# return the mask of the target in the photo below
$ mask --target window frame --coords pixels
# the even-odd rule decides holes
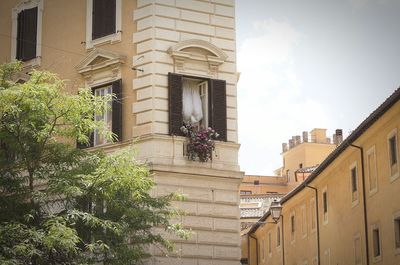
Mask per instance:
[[[291,242],[291,244],[294,244],[296,240],[296,222],[295,211],[292,211],[290,215],[290,220],[289,218],[290,226]]]
[[[400,255],[400,215],[400,211],[397,211],[397,212],[393,214],[393,219],[392,217],[393,223],[394,232],[393,243],[395,255]],[[399,240],[399,245],[397,248],[396,244],[398,238]],[[397,228],[399,229],[396,236],[396,229]],[[395,223],[399,222],[398,223],[398,224]],[[397,225],[397,227],[395,226]]]
[[[392,182],[397,179],[398,179],[400,175],[399,170],[399,150],[398,145],[397,128],[394,128],[387,136],[387,145],[388,155],[388,159],[389,165],[388,163],[389,171],[389,176],[390,182]],[[391,156],[390,139],[392,138],[395,137],[395,144],[396,158],[397,160],[395,164],[393,165],[391,165],[392,161],[391,160]],[[393,166],[396,170],[396,172],[392,174]]]
[[[353,237],[353,243],[354,259],[354,263],[355,265],[359,265],[363,264],[363,259],[362,246],[361,237],[360,233],[356,233]],[[360,257],[360,261],[361,262],[357,263],[357,250],[359,250]],[[358,239],[359,241],[359,247],[356,243]]]
[[[307,223],[307,209],[306,204],[303,204],[301,207],[301,218],[302,234],[302,238],[306,238],[308,234],[307,232],[308,228]]]
[[[380,227],[381,226],[377,223],[371,225],[371,252],[372,256],[371,256],[373,264],[381,261],[382,259],[382,235]],[[379,237],[378,237],[379,255],[377,256],[375,256],[375,242],[374,231],[376,231],[377,229]]]
[[[43,20],[42,22],[43,6],[43,0],[29,0],[20,2],[17,6],[12,9],[12,19],[11,42],[11,57],[13,61],[16,61],[17,51],[18,18],[18,14],[25,9],[29,9],[37,7],[37,19],[36,42],[36,54],[35,58],[28,60],[23,62],[25,67],[40,66],[42,53],[41,47],[42,37],[42,26]]]
[[[91,49],[94,47],[107,43],[112,43],[110,44],[116,43],[121,41],[122,37],[122,0],[116,0],[116,12],[115,33],[92,40],[92,36],[93,28],[92,29],[93,23],[93,13],[92,15],[93,7],[93,0],[87,0],[86,5],[86,49]]]
[[[359,203],[359,183],[358,170],[358,166],[357,161],[355,161],[349,166],[350,178],[350,184],[351,202],[352,208],[358,205]],[[353,172],[355,172],[355,178],[354,180]]]
[[[310,217],[311,229],[311,233],[315,233],[317,229],[317,222],[316,205],[316,201],[315,197],[312,197],[310,200]]]
[[[323,224],[326,225],[328,224],[329,219],[329,204],[328,197],[327,186],[325,186],[322,190],[322,204]],[[326,201],[324,195],[324,194],[326,194]],[[326,203],[326,207],[325,206],[325,201]],[[326,209],[326,211],[325,212],[325,207]]]
[[[112,109],[113,100],[110,102],[105,103],[109,106],[105,106],[105,108],[110,108],[104,110],[103,116],[101,120],[107,124],[107,121],[109,117],[110,114],[111,118],[111,121],[109,130],[112,131],[113,122]],[[108,83],[101,86],[92,87],[93,95],[96,96],[96,91],[105,90],[111,90],[111,93],[104,94],[104,96],[107,95],[113,95],[114,92],[112,83]],[[98,131],[96,128],[93,132],[93,147],[98,147],[104,145],[106,145],[112,143],[108,141],[104,138],[102,143],[96,143],[96,135],[100,133]],[[95,115],[95,119],[97,122],[96,118],[97,118]]]
[[[378,177],[377,164],[376,149],[374,144],[372,147],[368,149],[366,154],[367,159],[366,159],[368,178],[368,182],[369,186],[368,188],[369,192],[369,196],[371,196],[378,192]],[[371,189],[371,173],[370,162],[369,158],[371,154],[372,155],[374,156],[374,163],[373,168],[374,166],[375,182],[375,188]]]

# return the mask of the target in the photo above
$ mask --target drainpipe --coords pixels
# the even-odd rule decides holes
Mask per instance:
[[[316,201],[315,200],[316,206],[316,213],[317,231],[317,251],[318,261],[318,265],[320,265],[320,235],[319,218],[319,211],[318,196],[318,192],[317,188],[310,186],[306,185],[305,187],[312,189],[315,191],[315,195]]]
[[[250,242],[250,238],[253,238],[254,239],[256,243],[256,248],[255,246],[256,252],[256,265],[260,264],[258,262],[258,242],[257,238],[254,237],[250,234],[248,234],[249,238],[248,243],[248,260],[249,262],[250,260],[249,265],[251,261],[251,247],[250,249],[251,244]]]
[[[359,146],[352,144],[348,144],[351,146],[360,150],[361,159],[361,163],[362,175],[361,173],[362,179],[362,185],[363,201],[364,221],[365,237],[366,257],[366,265],[368,265],[370,264],[369,253],[368,234],[368,226],[366,198],[365,186],[364,159],[364,155],[363,148]]]

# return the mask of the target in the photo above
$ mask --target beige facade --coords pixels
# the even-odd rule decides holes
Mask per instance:
[[[400,89],[398,89],[351,134],[301,185],[282,199],[282,216],[276,224],[268,212],[261,218],[259,223],[252,227],[248,234],[249,264],[362,264],[400,264],[400,214],[399,149],[400,108]]]
[[[238,163],[236,84],[238,80],[236,68],[235,13],[235,0],[198,1],[194,0],[116,0],[116,20],[114,33],[92,40],[92,17],[93,0],[62,0],[58,1],[42,0],[5,0],[0,3],[0,53],[1,63],[15,60],[16,49],[18,14],[23,10],[38,6],[36,58],[25,62],[25,71],[18,76],[21,80],[28,78],[27,73],[32,68],[49,70],[66,79],[68,93],[77,93],[78,86],[98,87],[122,79],[122,135],[119,143],[97,146],[109,152],[128,145],[134,141],[139,151],[139,158],[149,162],[157,184],[154,192],[155,196],[178,191],[187,196],[185,202],[176,202],[177,206],[185,210],[187,214],[178,220],[194,232],[188,241],[176,240],[176,252],[166,256],[155,248],[150,264],[239,264],[240,257],[239,212],[239,197],[238,190],[242,175]],[[217,141],[213,159],[208,162],[188,161],[184,153],[185,137],[169,135],[169,117],[168,76],[169,72],[195,78],[226,80],[226,129],[227,141]]]
[[[295,173],[298,169],[316,166],[322,162],[336,147],[336,144],[332,143],[330,139],[326,137],[326,129],[314,128],[309,134],[310,140],[308,136],[308,132],[303,132],[303,142],[300,136],[293,136],[293,138],[289,140],[289,147],[285,142],[283,145],[282,155],[283,165],[280,169],[276,170],[277,175],[288,176],[288,182],[301,182],[301,180],[296,179]]]

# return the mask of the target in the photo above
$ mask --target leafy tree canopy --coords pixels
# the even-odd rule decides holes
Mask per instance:
[[[148,195],[154,184],[146,165],[134,159],[134,150],[127,149],[109,155],[99,152],[89,152],[75,148],[74,143],[76,139],[80,142],[87,143],[89,133],[96,129],[100,131],[111,141],[113,137],[103,122],[93,120],[94,116],[102,113],[110,97],[94,97],[89,89],[80,89],[76,96],[65,93],[65,83],[54,74],[41,71],[31,71],[29,80],[22,84],[13,81],[14,74],[21,70],[20,62],[0,65],[0,264],[92,264],[100,261],[106,264],[136,264],[147,257],[146,248],[151,244],[167,250],[172,250],[172,244],[152,228],[159,227],[183,237],[187,236],[187,232],[178,225],[171,225],[170,220],[177,212],[171,209],[170,203],[172,199],[180,199],[178,195],[173,194],[156,198]]]

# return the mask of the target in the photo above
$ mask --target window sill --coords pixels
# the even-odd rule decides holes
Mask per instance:
[[[372,261],[373,263],[377,263],[382,261],[382,256],[377,256],[379,257],[372,257]]]
[[[358,199],[354,201],[352,201],[352,205],[351,208],[353,208],[357,206],[358,204],[359,206],[359,200]]]
[[[121,36],[122,31],[117,31],[116,33],[109,35],[93,40],[88,41],[86,44],[86,48],[87,50],[106,44],[112,44],[116,43],[121,42]]]
[[[400,175],[399,172],[395,173],[394,175],[390,176],[390,181],[391,183],[398,179]]]
[[[369,197],[371,197],[375,195],[378,191],[378,189],[376,188],[374,189],[369,191]]]
[[[27,61],[23,61],[23,68],[25,69],[34,67],[42,65],[41,64],[41,57],[39,56],[37,57],[36,57]]]

